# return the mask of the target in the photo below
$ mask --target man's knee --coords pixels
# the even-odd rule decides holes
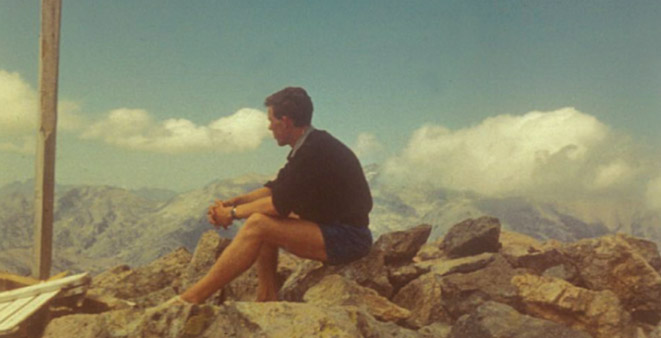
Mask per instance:
[[[243,236],[256,237],[262,237],[265,233],[267,227],[270,220],[269,216],[259,213],[255,213],[248,217],[245,222],[242,228],[239,232],[239,235]]]

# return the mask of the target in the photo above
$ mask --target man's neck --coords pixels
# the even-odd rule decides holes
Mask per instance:
[[[299,148],[301,147],[307,137],[314,129],[311,125],[301,128],[302,132],[300,133],[299,134],[297,130],[297,137],[295,137],[295,141],[291,144],[292,150],[289,155],[288,158],[290,158],[294,157]]]
[[[294,129],[291,140],[289,143],[290,147],[295,147],[296,143],[302,138],[305,133],[305,132],[309,126],[304,126],[306,127],[302,127]]]

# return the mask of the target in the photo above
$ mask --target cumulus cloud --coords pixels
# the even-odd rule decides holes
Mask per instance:
[[[355,145],[354,144],[353,149],[356,155],[357,156],[362,159],[368,159],[373,158],[379,155],[383,150],[383,146],[376,136],[373,133],[363,132],[358,135]]]
[[[10,134],[20,134],[28,132],[33,132],[36,124],[37,112],[37,96],[35,90],[28,84],[24,81],[18,73],[11,73],[0,69],[0,131],[5,135]]]
[[[442,126],[426,125],[415,131],[407,146],[400,154],[386,162],[385,173],[393,180],[459,190],[468,190],[487,195],[511,195],[548,194],[552,195],[599,194],[620,189],[631,189],[640,178],[642,170],[634,148],[626,137],[619,135],[594,117],[572,108],[565,108],[547,112],[534,111],[521,116],[503,115],[486,119],[476,126],[457,130],[451,130]]]
[[[18,73],[11,73],[0,69],[0,151],[27,154],[34,153],[35,147],[38,118],[38,94]],[[58,131],[75,132],[84,127],[86,123],[85,119],[81,116],[79,106],[76,102],[63,100],[58,103]]]
[[[649,181],[648,186],[647,184],[645,195],[648,208],[654,209],[661,212],[661,175]]]
[[[205,126],[200,126],[186,119],[169,119],[162,121],[156,121],[146,110],[121,108],[109,112],[106,117],[99,121],[90,125],[82,134],[82,138],[102,140],[109,144],[131,149],[164,153],[177,153],[195,151],[219,151],[224,152],[243,151],[257,148],[263,139],[269,135],[267,118],[265,113],[254,109],[242,109],[230,116],[220,118]]]

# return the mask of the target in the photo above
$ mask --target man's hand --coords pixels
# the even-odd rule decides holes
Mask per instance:
[[[225,206],[222,201],[216,201],[213,205],[209,207],[207,214],[209,222],[215,226],[222,226],[225,230],[231,225],[233,221],[231,213],[232,206]]]

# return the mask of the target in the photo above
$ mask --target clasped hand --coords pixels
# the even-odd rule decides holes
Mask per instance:
[[[233,219],[231,215],[231,209],[234,206],[227,201],[216,200],[214,204],[210,206],[207,213],[208,221],[216,227],[221,226],[226,229],[233,223]]]

